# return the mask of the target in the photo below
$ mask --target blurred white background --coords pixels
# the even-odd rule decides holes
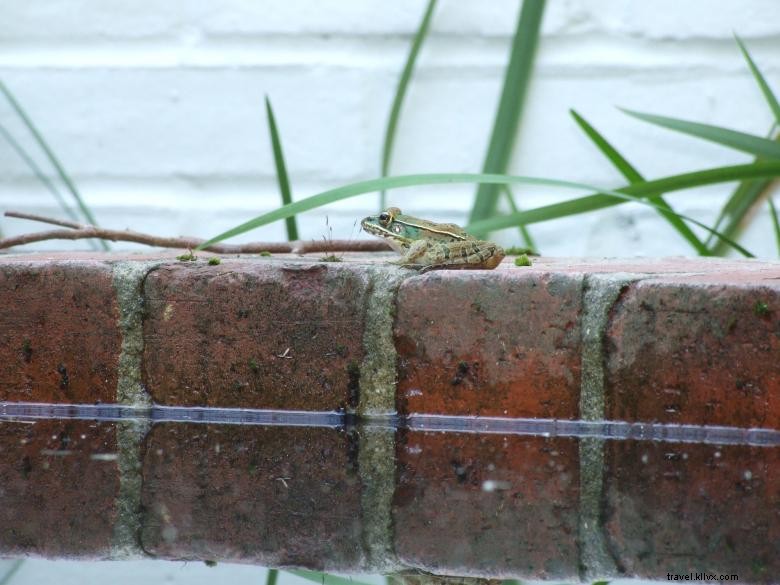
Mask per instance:
[[[378,177],[385,124],[398,78],[425,6],[424,0],[261,1],[235,0],[174,2],[99,0],[4,0],[0,22],[0,78],[14,92],[74,178],[102,226],[171,235],[212,236],[280,204],[262,98],[267,94],[273,103],[296,199],[354,181]],[[510,172],[618,187],[624,181],[571,120],[568,109],[575,108],[600,131],[648,178],[749,161],[751,156],[651,126],[625,116],[615,106],[700,121],[765,135],[773,119],[731,35],[737,31],[777,93],[780,89],[780,1],[714,2],[710,0],[549,0],[533,79]],[[442,0],[437,7],[402,113],[391,174],[481,171],[520,0]],[[616,256],[693,254],[689,246],[649,208],[633,204],[530,227],[544,255]],[[63,217],[57,204],[5,141],[0,140],[0,208]],[[465,224],[475,186],[410,188],[389,193],[390,202],[415,215]],[[302,238],[329,236],[326,217],[335,237],[362,238],[355,221],[378,208],[378,195],[366,195],[299,216]],[[730,184],[669,195],[676,209],[711,224],[731,188]],[[776,257],[776,249],[765,204],[741,242],[760,256]],[[574,196],[573,192],[517,188],[519,203],[526,209]],[[0,123],[37,154],[32,142],[6,102],[0,99]],[[285,239],[282,222],[240,237],[235,241]],[[1,218],[0,227],[6,236],[42,228],[37,224]],[[48,242],[28,249],[87,248],[85,242]],[[504,244],[519,243],[514,229],[496,235]]]

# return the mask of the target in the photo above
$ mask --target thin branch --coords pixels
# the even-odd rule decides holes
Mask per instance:
[[[26,234],[0,239],[0,249],[8,248],[48,240],[73,240],[93,238],[105,240],[131,242],[165,248],[193,249],[206,240],[200,238],[182,237],[161,237],[128,230],[112,230],[30,214],[8,211],[5,216],[64,226],[73,229],[53,230]],[[224,254],[248,254],[265,252],[278,253],[306,253],[356,251],[366,252],[373,251],[385,251],[391,249],[384,240],[334,240],[308,241],[298,240],[290,242],[256,242],[244,244],[216,244],[206,247],[206,251]]]
[[[89,227],[87,224],[83,224],[78,222],[46,217],[34,214],[30,214],[12,211],[8,211],[3,214],[8,217],[24,219],[57,225],[74,229],[85,229]]]

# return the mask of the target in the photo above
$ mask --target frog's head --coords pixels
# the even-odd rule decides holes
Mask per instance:
[[[395,207],[391,207],[377,215],[364,218],[361,222],[362,227],[367,233],[387,239],[389,244],[396,250],[405,249],[409,248],[415,239],[418,239],[418,228],[401,221],[402,213],[400,209]]]

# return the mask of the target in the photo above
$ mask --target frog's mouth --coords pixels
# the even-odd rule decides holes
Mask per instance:
[[[373,223],[369,223],[366,219],[361,222],[361,227],[369,234],[380,237],[386,240],[390,247],[397,252],[402,252],[404,248],[404,243],[398,236],[391,231]]]
[[[361,227],[367,232],[372,235],[387,238],[391,238],[395,235],[388,230],[374,223],[371,223],[367,220],[371,218],[365,218],[361,223]]]

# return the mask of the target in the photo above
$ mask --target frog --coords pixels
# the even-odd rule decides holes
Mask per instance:
[[[504,250],[498,245],[492,242],[479,240],[457,225],[449,223],[438,223],[404,214],[399,207],[390,207],[377,215],[365,217],[361,222],[361,227],[368,233],[385,239],[394,250],[402,254],[400,259],[391,263],[425,272],[436,269],[495,269],[505,256]]]

